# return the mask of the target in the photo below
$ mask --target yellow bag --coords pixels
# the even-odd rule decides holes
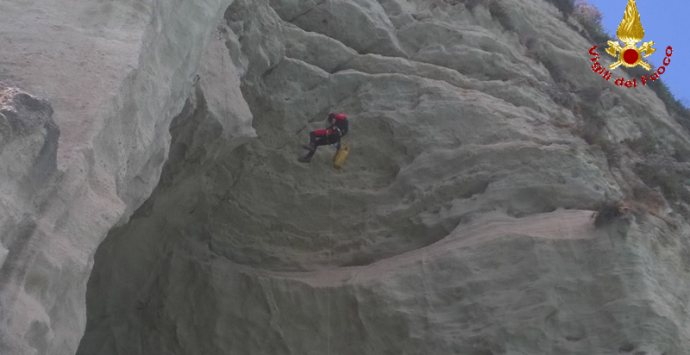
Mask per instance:
[[[340,149],[338,150],[333,159],[333,167],[337,169],[342,169],[342,168],[347,157],[349,153],[349,146],[345,145],[342,145]]]

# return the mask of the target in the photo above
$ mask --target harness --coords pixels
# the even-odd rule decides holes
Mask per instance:
[[[347,128],[347,121],[340,122],[336,121],[332,126],[331,128],[335,131],[337,131],[340,137],[342,137],[346,134],[347,134],[348,129]],[[340,124],[344,124],[345,127],[340,127],[339,123]]]
[[[334,131],[332,132],[337,132],[338,136],[338,138],[335,147],[338,150],[340,150],[341,146],[340,142],[342,137],[347,134],[347,128],[344,129],[338,126],[338,122],[335,122],[330,128]]]

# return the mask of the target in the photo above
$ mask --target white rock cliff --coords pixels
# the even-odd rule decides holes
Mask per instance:
[[[189,0],[91,3],[57,0],[45,2],[9,0],[0,3],[0,33],[8,40],[0,55],[0,188],[0,354],[103,355],[126,354],[502,354],[584,354],[676,355],[689,348],[690,250],[687,200],[685,182],[658,182],[643,171],[670,169],[666,177],[690,173],[690,137],[650,88],[622,89],[594,74],[580,25],[544,0],[486,1],[403,0]],[[328,111],[346,111],[352,123],[346,141],[353,149],[343,171],[331,169],[332,147],[321,147],[309,165],[295,161],[310,129],[320,127]],[[623,199],[625,203],[608,223],[595,227],[593,215],[604,204]],[[643,138],[657,142],[652,155],[633,148]]]

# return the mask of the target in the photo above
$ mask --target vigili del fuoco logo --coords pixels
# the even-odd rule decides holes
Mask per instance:
[[[653,41],[645,42],[639,47],[636,46],[644,37],[644,29],[641,23],[635,0],[629,0],[624,14],[624,18],[617,29],[617,36],[619,40],[623,42],[625,46],[621,47],[618,41],[608,41],[609,48],[605,49],[608,54],[619,59],[608,67],[612,71],[622,65],[629,68],[640,66],[651,72],[651,65],[642,59],[651,55],[656,51]],[[611,76],[611,72],[599,63],[599,55],[595,50],[598,46],[594,46],[588,53],[595,57],[590,60],[595,63],[591,67],[594,72],[600,74],[607,82]],[[649,80],[655,81],[664,73],[666,68],[661,65],[654,74],[649,75],[645,75],[640,78],[643,86]],[[623,77],[614,81],[617,86],[633,87],[637,87],[637,81],[635,77],[632,81],[626,81]],[[665,51],[666,56],[663,61],[664,66],[668,66],[671,62],[670,58],[673,52],[672,46],[668,46]]]

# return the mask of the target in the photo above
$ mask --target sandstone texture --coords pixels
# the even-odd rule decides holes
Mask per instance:
[[[543,0],[490,1],[394,0],[204,0],[79,2],[59,0],[45,2],[9,0],[0,3],[0,33],[10,41],[0,54],[0,153],[3,214],[0,218],[0,354],[129,354],[467,354],[471,355],[576,354],[676,355],[689,349],[690,253],[686,177],[690,169],[690,135],[668,112],[653,90],[620,88],[593,73],[582,26]],[[310,165],[295,161],[310,129],[322,127],[328,111],[347,112],[352,123],[346,141],[353,149],[343,171],[330,167],[334,147],[320,147]],[[595,226],[595,212],[620,199],[625,207],[603,224]]]
[[[171,120],[181,112],[200,67],[201,57],[218,22],[231,1],[126,1],[100,2],[7,0],[0,3],[0,32],[3,42],[0,58],[0,78],[7,87],[17,87],[32,95],[49,101],[52,109],[42,104],[29,104],[22,108],[6,108],[17,111],[17,118],[3,114],[11,125],[21,121],[28,128],[3,130],[2,162],[3,176],[3,206],[0,254],[6,254],[0,270],[0,354],[75,354],[85,326],[86,312],[84,296],[95,250],[110,229],[126,220],[147,198],[157,183],[169,149]],[[58,171],[38,185],[19,188],[29,177],[48,174],[51,163]],[[57,154],[40,154],[42,147],[53,149],[57,139]],[[59,138],[49,122],[52,117],[59,130]],[[248,121],[247,117],[233,121],[234,126]],[[236,132],[250,132],[250,126]]]

